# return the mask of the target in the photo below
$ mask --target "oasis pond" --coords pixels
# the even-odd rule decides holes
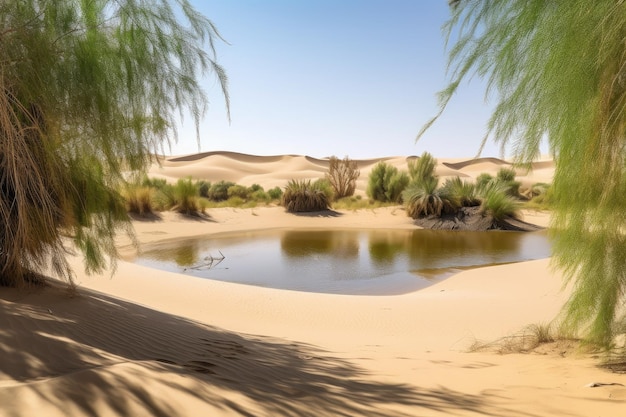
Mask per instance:
[[[360,295],[392,295],[412,292],[442,280],[464,269],[544,258],[550,257],[550,243],[546,232],[513,232],[505,231],[471,232],[427,230],[309,230],[287,230],[255,231],[145,245],[134,262],[145,266],[198,277],[235,283],[288,290],[325,293]]]

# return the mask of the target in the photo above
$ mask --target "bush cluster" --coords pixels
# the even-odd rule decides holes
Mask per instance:
[[[204,212],[207,207],[224,205],[229,206],[239,206],[246,205],[253,206],[260,202],[267,204],[274,200],[280,200],[283,190],[279,187],[274,187],[266,192],[260,185],[254,184],[249,187],[227,181],[220,181],[213,184],[204,180],[194,181],[190,178],[179,179],[176,183],[172,184],[161,178],[150,178],[146,176],[139,181],[132,181],[126,184],[121,194],[124,198],[128,212],[141,216],[146,216],[159,211],[174,210],[187,215],[197,215]]]
[[[307,212],[320,211],[329,209],[333,194],[331,185],[327,180],[323,179],[312,182],[309,180],[290,180],[283,193],[281,204],[285,207],[288,212]]]
[[[465,207],[479,207],[482,214],[491,216],[495,221],[500,221],[507,217],[517,217],[519,208],[519,189],[520,183],[514,180],[516,174],[513,169],[505,168],[500,169],[495,178],[488,174],[480,174],[474,183],[468,182],[456,177],[447,179],[442,187],[438,187],[438,178],[435,173],[436,161],[430,154],[424,153],[420,158],[408,164],[411,177],[410,184],[403,193],[403,198],[408,215],[413,218],[419,218],[431,216],[441,216],[445,214],[454,214]]]
[[[407,173],[400,171],[395,167],[381,161],[371,171],[368,182],[367,195],[372,199],[378,201],[400,203],[402,198],[402,193],[409,183],[409,177]]]
[[[426,151],[420,157],[408,161],[408,174],[383,161],[374,166],[369,176],[366,192],[370,201],[354,195],[359,174],[357,163],[347,157],[341,160],[333,156],[329,160],[329,169],[324,177],[313,182],[309,180],[291,180],[285,188],[275,187],[266,191],[258,183],[248,187],[229,181],[219,181],[214,183],[204,180],[180,179],[176,184],[170,184],[164,179],[144,177],[141,181],[129,183],[122,192],[128,212],[143,216],[148,215],[156,211],[173,210],[192,215],[211,207],[254,207],[257,203],[267,204],[275,200],[290,212],[300,212],[326,210],[332,205],[340,208],[353,209],[403,203],[409,216],[415,218],[453,214],[462,208],[480,206],[483,213],[491,215],[497,220],[505,216],[515,216],[519,207],[519,198],[532,199],[531,204],[545,209],[552,196],[550,184],[539,183],[520,194],[520,183],[515,180],[515,169],[501,168],[495,177],[486,173],[480,174],[473,183],[456,177],[448,179],[440,186],[436,170],[437,161]]]

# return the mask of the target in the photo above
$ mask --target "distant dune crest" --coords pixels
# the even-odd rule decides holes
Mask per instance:
[[[228,151],[213,151],[181,156],[166,157],[150,168],[149,175],[166,179],[173,182],[180,178],[190,177],[215,182],[225,180],[247,186],[258,184],[266,188],[283,187],[292,179],[315,180],[324,176],[328,169],[328,158],[317,158],[309,156],[288,154],[282,155],[261,156]],[[499,158],[489,157],[460,159],[440,158],[435,157],[439,160],[436,171],[441,179],[457,176],[470,180],[482,173],[496,174],[500,168],[514,166],[509,162]],[[381,161],[406,171],[408,161],[418,157],[414,155],[407,156],[390,156],[366,159],[355,159],[361,174],[357,184],[357,194],[365,195],[368,176],[375,165]],[[554,171],[554,163],[551,159],[533,163],[531,171],[518,170],[518,179],[524,184],[532,184],[538,182],[551,182]]]

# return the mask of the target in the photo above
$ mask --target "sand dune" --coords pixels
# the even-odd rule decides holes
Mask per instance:
[[[248,186],[256,183],[267,189],[277,186],[283,188],[291,179],[306,180],[315,180],[323,177],[328,170],[328,160],[299,155],[257,156],[232,152],[207,152],[203,153],[177,157],[165,158],[160,165],[153,165],[148,173],[152,176],[159,177],[174,181],[179,178],[190,177],[214,182],[225,180]],[[448,177],[458,176],[462,178],[473,179],[481,173],[495,173],[499,168],[512,166],[509,162],[496,158],[474,158],[476,159],[453,160],[440,159],[436,171],[442,180]],[[365,195],[367,180],[373,168],[382,161],[404,171],[408,170],[407,162],[417,156],[389,156],[364,160],[356,160],[360,175],[357,185],[357,194]],[[533,170],[517,169],[519,180],[526,186],[538,182],[550,182],[554,171],[553,161],[540,161],[532,164]]]
[[[505,166],[510,166],[511,164],[501,159],[490,157],[482,157],[480,158],[470,159],[454,163],[450,162],[444,162],[444,164],[452,169],[456,170],[460,170],[469,167],[475,170],[478,168],[480,170],[486,170],[490,165],[498,167]]]
[[[512,417],[565,416],[620,416],[626,406],[626,377],[598,367],[599,359],[564,341],[547,345],[533,353],[500,355],[490,351],[469,353],[468,349],[476,340],[493,341],[516,334],[527,325],[548,322],[556,316],[568,293],[562,290],[561,276],[549,268],[549,259],[469,270],[420,291],[398,296],[349,296],[293,292],[213,281],[151,269],[123,261],[114,276],[80,274],[81,260],[72,257],[80,287],[73,297],[60,285],[26,290],[0,289],[0,416],[376,416],[507,416]],[[417,228],[399,207],[338,213],[333,216],[294,216],[277,207],[211,209],[204,221],[164,212],[159,221],[134,222],[137,238],[144,244],[202,235],[219,236],[231,233],[274,228],[347,228],[412,229]],[[219,152],[165,160],[151,172],[170,179],[209,172],[211,182],[229,178],[235,182],[279,185],[291,178],[323,175],[327,160],[294,155],[265,157]],[[495,170],[503,161],[440,163],[440,170],[474,177],[477,167]],[[550,222],[547,213],[526,212],[524,220],[545,226]],[[363,177],[380,160],[358,161]],[[126,257],[132,256],[134,248],[122,237],[118,244]],[[391,157],[383,159],[400,167],[406,164],[407,157]],[[593,382],[624,384],[588,387]],[[549,162],[539,170],[551,170]]]

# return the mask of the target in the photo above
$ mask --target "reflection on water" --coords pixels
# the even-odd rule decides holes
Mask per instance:
[[[146,246],[136,263],[157,268],[207,278],[244,284],[300,291],[348,294],[399,294],[414,291],[443,279],[457,271],[473,267],[543,258],[550,256],[550,246],[545,232],[477,232],[414,230],[373,230],[365,231],[343,230],[291,230],[268,232],[253,232],[211,239],[191,239],[187,241]],[[213,261],[223,255],[224,259],[217,263]]]

